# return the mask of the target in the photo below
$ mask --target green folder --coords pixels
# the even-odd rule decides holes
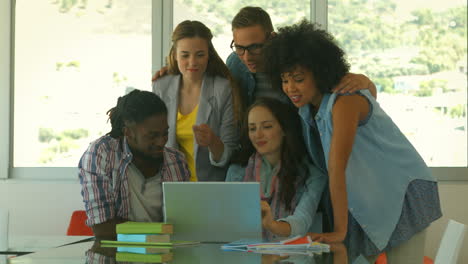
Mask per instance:
[[[122,241],[102,240],[101,243],[103,245],[126,246],[124,245],[131,246],[155,246],[172,247],[174,243],[170,242],[159,243],[149,242],[134,242]]]
[[[116,261],[131,262],[153,263],[161,263],[170,261],[174,258],[172,253],[152,254],[141,254],[125,252],[117,252],[116,255]]]
[[[172,241],[167,243],[163,243],[143,242],[135,242],[119,241],[107,240],[104,240],[100,241],[102,246],[107,247],[113,246],[117,247],[124,246],[149,246],[170,247],[179,246],[190,245],[194,245],[199,244],[199,242],[191,241]]]
[[[129,221],[116,225],[116,233],[119,234],[173,234],[173,228],[172,224],[168,223],[148,222],[135,222]]]

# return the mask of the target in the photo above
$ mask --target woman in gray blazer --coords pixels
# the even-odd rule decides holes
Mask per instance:
[[[240,108],[241,104],[237,87],[234,83],[228,69],[215,50],[211,41],[212,37],[211,31],[201,22],[187,20],[179,24],[175,29],[172,35],[172,46],[168,58],[168,75],[160,78],[153,84],[153,91],[163,99],[168,109],[168,122],[169,126],[167,146],[178,148],[185,154],[192,176],[191,181],[224,181],[228,164],[232,154],[238,143],[237,120],[241,112]]]

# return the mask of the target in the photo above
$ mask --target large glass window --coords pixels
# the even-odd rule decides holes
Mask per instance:
[[[434,167],[467,167],[467,5],[465,0],[428,1],[382,0],[348,0],[344,1],[330,0],[328,4],[328,28],[347,53],[353,72],[363,73],[369,76],[379,88],[378,100],[383,107],[418,150],[428,165]]]
[[[70,1],[66,0],[40,1],[15,0],[15,8],[13,118],[13,167],[75,167],[88,143],[110,130],[105,112],[115,104],[117,98],[134,88],[150,90],[151,62],[151,30],[152,4],[159,1],[138,0]],[[430,1],[420,0],[328,0],[328,28],[347,52],[353,71],[366,74],[377,84],[379,91],[378,100],[416,147],[430,166],[467,167],[467,9],[465,0]],[[213,42],[223,60],[231,53],[229,46],[232,39],[230,22],[241,7],[249,5],[262,6],[271,16],[275,28],[294,23],[303,18],[310,18],[311,1],[258,1],[253,4],[245,0],[226,1],[208,0],[173,0],[173,26],[186,19],[200,20],[212,30],[215,36]],[[169,32],[168,25],[161,23],[164,30]]]
[[[213,44],[221,58],[225,60],[232,51],[229,46],[232,40],[231,22],[233,18],[242,7],[247,6],[259,6],[266,10],[269,14],[272,20],[275,29],[280,26],[292,24],[304,18],[310,19],[310,0],[292,1],[283,1],[275,0],[271,1],[265,0],[253,2],[244,0],[221,1],[215,0],[174,0],[174,8],[173,25],[174,27],[185,19],[202,21],[212,32],[214,36],[213,40]]]
[[[66,0],[46,1],[17,0],[15,17],[14,120],[14,146],[13,153],[14,167],[75,167],[81,155],[90,142],[111,130],[107,120],[106,111],[115,105],[118,97],[135,88],[142,89],[150,89],[151,63],[151,1],[143,0],[70,1]]]

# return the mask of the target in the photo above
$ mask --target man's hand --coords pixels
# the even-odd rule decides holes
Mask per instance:
[[[158,71],[156,71],[152,78],[152,82],[154,82],[158,79],[166,75],[168,71],[168,68],[167,67],[163,67]]]
[[[347,73],[341,80],[338,85],[335,86],[332,91],[336,93],[350,93],[354,92],[358,90],[367,89],[369,89],[371,84],[372,83],[368,77],[362,74]]]
[[[128,220],[119,219],[111,219],[103,223],[98,224],[94,225],[91,227],[96,238],[96,239],[111,240],[115,240],[117,236],[116,233],[116,225],[124,222]]]
[[[343,242],[346,236],[346,232],[333,232],[329,233],[309,233],[306,235],[310,236],[313,241],[328,243],[339,243]]]

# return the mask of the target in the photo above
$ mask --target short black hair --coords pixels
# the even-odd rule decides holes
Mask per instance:
[[[312,72],[314,79],[319,90],[323,93],[330,92],[333,87],[338,84],[344,75],[349,72],[349,65],[345,58],[345,53],[335,42],[333,36],[326,31],[319,29],[317,25],[313,24],[306,20],[300,22],[291,26],[279,28],[278,34],[269,41],[264,47],[263,52],[266,70],[273,82],[273,86],[278,89],[281,89],[281,74],[294,71],[297,66],[301,66]]]
[[[167,115],[167,107],[160,97],[152,92],[135,89],[126,95],[118,98],[116,106],[110,109],[107,113],[113,130],[106,134],[114,138],[119,138],[123,136],[123,128],[130,123],[139,123],[154,115],[163,114]]]

